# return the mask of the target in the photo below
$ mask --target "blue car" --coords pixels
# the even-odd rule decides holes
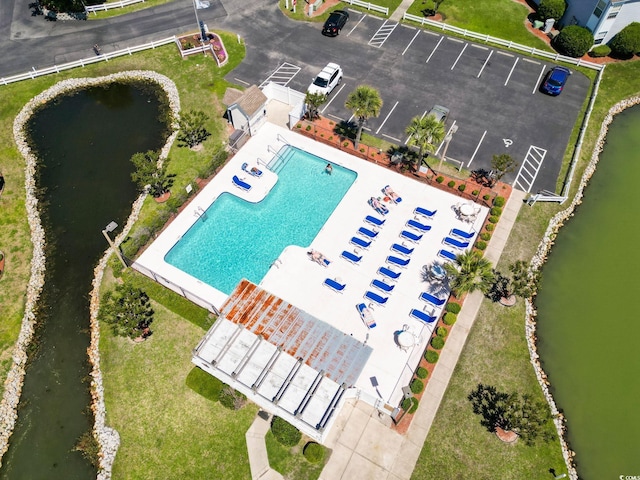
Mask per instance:
[[[564,67],[556,66],[550,70],[541,86],[541,91],[550,95],[555,96],[559,95],[562,91],[568,78],[571,74],[570,70]]]

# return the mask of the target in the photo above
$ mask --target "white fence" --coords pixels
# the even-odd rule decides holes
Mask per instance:
[[[446,31],[454,32],[454,33],[477,40],[502,46],[507,48],[521,51],[531,55],[547,58],[556,62],[561,62],[568,63],[593,69],[598,71],[603,69],[603,65],[597,64],[590,62],[545,51],[487,35],[481,34],[471,31],[448,25],[442,22],[438,22],[421,17],[405,13],[403,19],[418,23],[422,25],[428,25]]]
[[[105,11],[116,8],[120,8],[145,1],[146,0],[119,0],[121,1],[101,4],[97,5],[85,6],[85,11],[88,13],[92,13],[96,14],[97,11]]]
[[[58,73],[62,71],[108,60],[118,57],[131,54],[145,50],[154,48],[175,42],[175,36],[137,46],[127,48],[112,52],[101,54],[84,59],[38,70],[34,68],[31,71],[9,77],[0,77],[0,84],[5,85],[16,82],[31,79],[50,74]]]
[[[343,2],[358,6],[381,13],[388,16],[389,12],[388,7],[382,7],[378,5],[372,4],[368,2],[364,2],[360,0],[342,0]]]

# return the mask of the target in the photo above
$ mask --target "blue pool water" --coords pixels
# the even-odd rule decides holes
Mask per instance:
[[[205,215],[199,219],[165,256],[166,262],[228,295],[243,277],[258,284],[285,247],[292,245],[307,247],[315,237],[356,179],[357,173],[334,164],[331,176],[325,172],[326,160],[293,147],[284,147],[280,153],[278,162],[273,169],[278,175],[278,182],[264,200],[258,203],[250,203],[229,193],[221,194],[207,210]]]

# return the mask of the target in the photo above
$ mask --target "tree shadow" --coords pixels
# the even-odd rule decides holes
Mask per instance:
[[[346,139],[355,140],[357,133],[358,128],[356,123],[351,121],[345,121],[343,120],[335,125],[333,132],[340,137],[341,141]]]
[[[490,432],[495,432],[496,426],[500,426],[504,421],[504,416],[506,412],[505,408],[505,404],[509,397],[507,393],[497,391],[495,387],[486,385],[479,383],[475,390],[470,393],[467,398],[472,404],[473,412],[482,417],[480,424]]]

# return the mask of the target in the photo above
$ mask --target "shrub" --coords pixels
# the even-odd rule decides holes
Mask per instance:
[[[495,224],[499,221],[499,217],[495,216],[490,216],[488,220],[490,223]]]
[[[311,129],[311,126],[309,125],[308,124],[305,130],[308,131],[312,130]]]
[[[330,141],[334,140],[333,139],[333,136],[331,136],[327,139]]]
[[[219,379],[205,372],[198,367],[194,367],[188,374],[185,382],[187,386],[200,395],[212,401],[218,401],[224,385]]]
[[[271,431],[278,442],[286,446],[295,446],[300,442],[302,435],[298,429],[279,417],[275,416],[272,421],[271,426]]]
[[[630,58],[636,53],[640,52],[640,22],[632,22],[614,36],[613,39],[609,42],[609,46],[614,55],[623,58]]]
[[[541,0],[537,10],[538,17],[544,21],[551,18],[557,21],[561,19],[566,9],[566,5],[565,0]]]
[[[360,148],[360,153],[364,153],[365,151],[365,149],[364,148]]]
[[[426,368],[422,367],[418,367],[416,371],[416,376],[421,379],[425,379],[428,375],[428,372]]]
[[[464,192],[466,188],[466,185],[465,184],[461,184],[458,186],[458,190],[461,192]]]
[[[580,57],[586,54],[591,48],[594,42],[594,38],[592,33],[587,28],[576,25],[570,25],[563,28],[554,40],[553,45],[556,50],[565,55],[572,57]]]
[[[324,134],[322,133],[320,134],[321,138],[324,138]]]
[[[325,450],[323,446],[315,442],[308,442],[305,446],[303,450],[303,454],[306,459],[311,463],[319,463],[324,460]]]
[[[484,194],[482,198],[486,201],[488,201],[490,199],[490,195],[488,194]]]
[[[477,190],[473,190],[472,193],[473,196],[477,196],[479,193],[479,191]]]
[[[449,188],[453,188],[455,185],[455,181],[452,180],[447,183],[447,184]]]
[[[500,216],[502,213],[502,208],[498,207],[492,207],[490,211],[490,214],[493,216]]]
[[[402,409],[406,411],[407,413],[412,414],[417,410],[419,403],[418,399],[413,397],[403,400],[403,401],[401,405]]]
[[[300,129],[302,126],[299,122],[296,126],[297,129]]]
[[[484,232],[479,235],[479,236],[481,240],[485,241],[489,241],[491,237],[491,234],[487,232]]]
[[[495,229],[495,225],[490,223],[485,226],[485,229],[490,232],[494,230]]]
[[[454,314],[455,314],[459,313],[461,309],[461,305],[457,303],[453,302],[448,302],[445,308],[446,312],[450,312]]]
[[[219,402],[226,408],[233,410],[237,410],[243,407],[246,402],[246,396],[229,386],[225,386],[222,390],[219,395]]]
[[[451,312],[448,312],[444,315],[443,320],[444,324],[447,325],[451,326],[455,323],[457,319],[457,315]]]
[[[439,358],[439,353],[434,350],[427,350],[427,351],[424,358],[427,362],[431,364],[435,364],[437,362]]]
[[[412,393],[417,394],[421,393],[422,392],[424,388],[424,384],[423,383],[420,379],[416,378],[411,381],[410,386]]]
[[[587,54],[591,57],[598,58],[606,57],[611,54],[612,49],[607,45],[599,45],[595,47]]]
[[[441,327],[437,327],[436,331],[436,335],[443,338],[447,337],[448,331],[445,327],[439,326]]]
[[[498,207],[502,207],[505,205],[506,201],[504,197],[498,196],[496,197],[495,197],[492,203],[493,203],[493,206]]]
[[[439,336],[434,336],[431,340],[430,344],[433,348],[437,350],[441,350],[444,346],[445,342],[443,338]]]
[[[345,148],[349,146],[349,142],[348,141],[344,141],[346,142],[343,142],[343,147],[345,147]]]
[[[483,241],[478,241],[475,246],[478,250],[484,251],[486,249],[487,245],[487,243]]]
[[[440,184],[443,183],[444,179],[444,177],[443,176],[439,176],[436,178],[436,182]]]

